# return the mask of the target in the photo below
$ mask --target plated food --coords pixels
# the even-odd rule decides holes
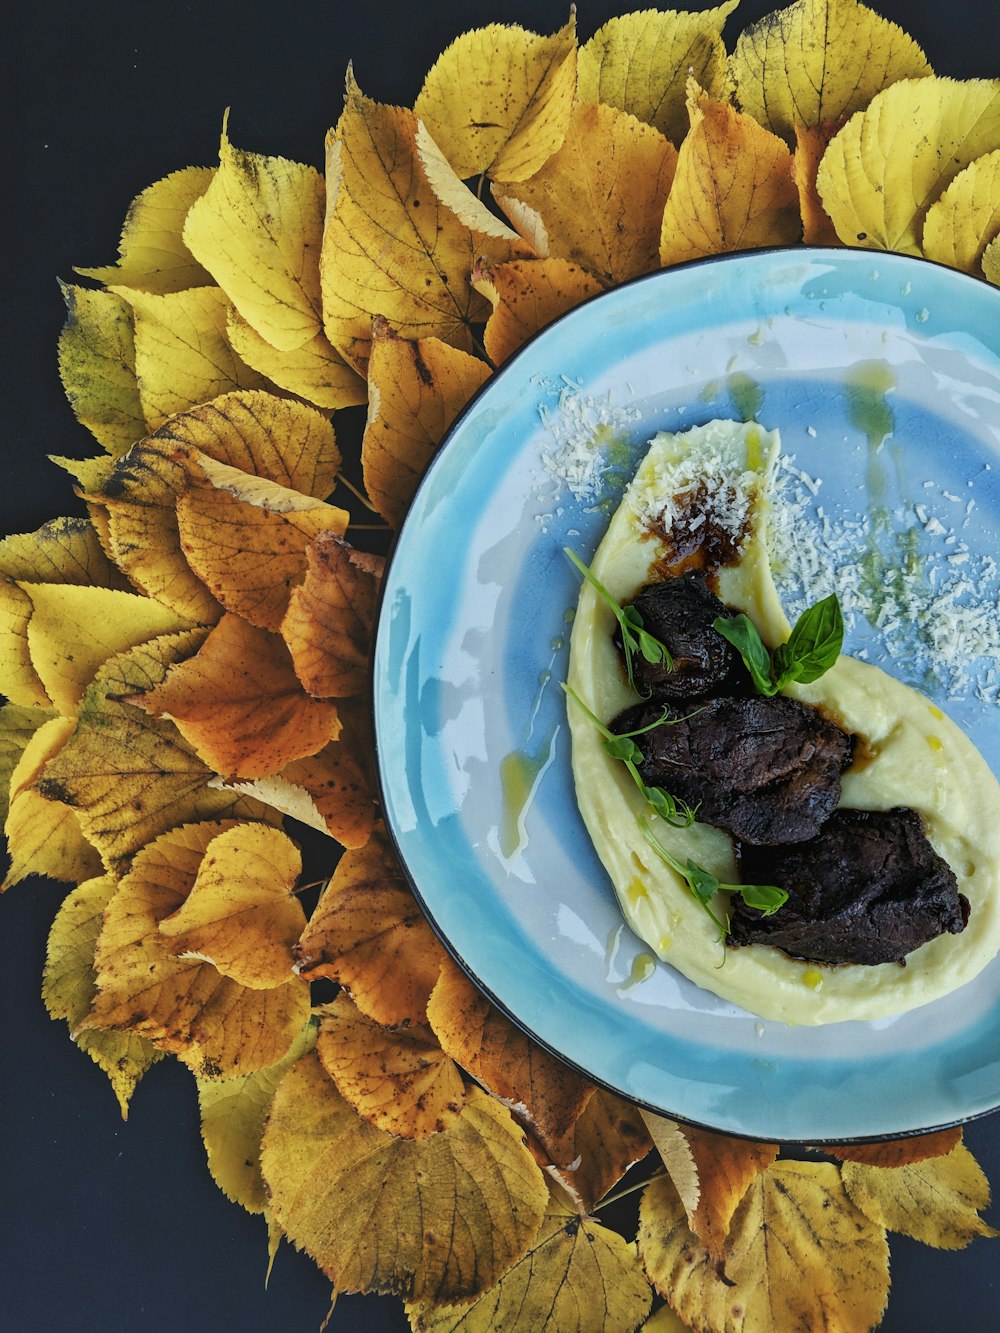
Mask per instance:
[[[573,775],[581,813],[628,922],[658,956],[703,988],[762,1017],[797,1024],[884,1019],[945,996],[976,976],[1000,949],[1000,785],[968,737],[929,699],[879,668],[834,652],[829,670],[786,673],[778,693],[766,680],[768,649],[780,664],[791,629],[775,590],[767,546],[768,490],[778,449],[778,436],[752,423],[717,422],[655,437],[593,558],[574,621],[568,677]],[[628,647],[629,623],[653,642]],[[760,636],[747,647],[744,616]],[[634,604],[627,623],[613,609]]]

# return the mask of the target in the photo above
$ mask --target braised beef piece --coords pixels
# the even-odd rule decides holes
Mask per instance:
[[[851,760],[852,738],[813,708],[781,695],[713,699],[688,715],[675,710],[671,721],[634,738],[644,757],[637,769],[647,786],[659,786],[697,809],[696,819],[728,830],[736,839],[753,844],[795,843],[813,838],[839,802],[841,774]],[[625,711],[610,727],[620,734],[646,725],[662,713],[663,705],[651,700]]]
[[[883,811],[837,810],[816,838],[793,845],[771,848],[743,846],[738,849],[742,882],[774,885],[788,890],[789,898],[776,914],[768,918],[733,896],[730,944],[768,943],[796,957],[819,962],[873,964],[904,960],[905,955],[941,933],[960,933],[968,922],[969,902],[958,891],[955,874],[929,843],[918,815],[908,808]]]
[[[738,651],[712,627],[714,620],[720,616],[730,618],[738,614],[718,599],[708,587],[703,572],[691,571],[645,587],[631,603],[642,614],[644,628],[666,646],[673,658],[673,668],[648,663],[639,653],[634,656],[633,677],[641,693],[672,701],[689,701],[719,695],[748,692],[752,683]],[[615,644],[622,652],[621,632],[616,632]]]

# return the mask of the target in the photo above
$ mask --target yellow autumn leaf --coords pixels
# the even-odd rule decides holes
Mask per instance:
[[[259,1163],[261,1142],[267,1117],[278,1084],[295,1062],[314,1048],[317,1027],[311,1018],[281,1061],[254,1072],[227,1079],[213,1079],[196,1076],[202,1133],[210,1172],[216,1184],[228,1198],[253,1214],[266,1213],[268,1205],[267,1194]]]
[[[152,715],[169,717],[209,769],[225,777],[256,777],[278,773],[288,762],[319,751],[341,731],[335,706],[306,694],[297,678],[287,649],[279,637],[245,623],[241,618],[227,613],[209,633],[196,655],[170,668],[163,682],[134,701]]]
[[[461,178],[485,173],[496,180],[521,181],[534,174],[563,143],[569,126],[576,89],[576,48],[575,19],[572,15],[566,26],[550,37],[539,36],[516,25],[493,24],[464,33],[445,50],[428,73],[413,109]]]
[[[964,1248],[977,1236],[996,1237],[1000,1232],[984,1222],[978,1213],[989,1204],[990,1193],[988,1181],[973,1156],[962,1143],[945,1155],[898,1167],[878,1167],[850,1161],[842,1163],[841,1172],[844,1186],[850,1199],[874,1224],[909,1236],[925,1244],[948,1250]]]
[[[457,1301],[471,1298],[494,1283],[530,1247],[548,1199],[544,1182],[507,1110],[475,1088],[464,1110],[447,1130],[418,1141],[394,1137],[363,1120],[341,1096],[314,1053],[301,1059],[278,1086],[264,1136],[261,1162],[275,1217],[292,1242],[311,1256],[340,1291],[389,1291],[414,1300]]]
[[[984,252],[982,260],[982,270],[987,280],[996,285],[1000,285],[1000,239],[996,239],[987,246]]]
[[[5,820],[7,816],[12,775],[30,739],[42,725],[56,717],[55,710],[47,707],[30,707],[9,703],[0,706],[0,820]]]
[[[113,292],[94,291],[63,283],[61,289],[67,308],[67,318],[59,340],[58,352],[60,377],[74,414],[109,454],[120,455],[145,434],[147,426],[137,382],[133,315],[129,304]]]
[[[639,1251],[649,1277],[685,1323],[697,1328],[718,1329],[736,1327],[747,1329],[836,1329],[841,1333],[866,1333],[878,1323],[886,1304],[889,1284],[888,1251],[884,1229],[870,1222],[847,1198],[837,1168],[827,1163],[778,1162],[756,1176],[733,1218],[723,1274],[688,1227],[684,1208],[669,1178],[654,1180],[642,1194],[638,1238]]]
[[[825,208],[844,244],[920,255],[925,215],[960,171],[980,157],[995,150],[1000,139],[1000,80],[979,79],[962,82],[943,77],[900,81],[876,96],[865,109],[854,114],[828,147],[817,173],[817,187]]]
[[[251,989],[266,990],[294,981],[292,948],[305,926],[305,912],[294,891],[302,868],[300,851],[282,831],[262,824],[246,824],[219,833],[207,847],[189,894],[175,911],[159,920],[159,932],[177,958],[197,958],[211,963],[219,973]]]
[[[17,586],[28,595],[32,609],[26,632],[32,663],[52,703],[66,716],[74,714],[88,684],[99,666],[109,658],[149,640],[192,628],[193,623],[148,597],[101,587],[19,581]]]
[[[504,242],[509,246],[510,258],[516,254],[531,257],[535,253],[504,220],[497,216],[480,196],[458,174],[452,164],[432,137],[425,124],[418,120],[414,140],[418,156],[427,182],[438,201],[467,228],[483,237]]]
[[[488,365],[434,337],[411,341],[398,337],[384,321],[375,320],[368,372],[369,392],[368,416],[361,451],[365,488],[379,512],[394,526],[400,525],[416,487],[452,421],[490,374]]]
[[[133,201],[127,213],[119,245],[120,258],[117,263],[101,267],[76,268],[76,273],[109,284],[116,284],[142,291],[164,294],[211,284],[211,276],[194,258],[184,243],[182,235],[185,218],[190,208],[208,189],[215,173],[213,168],[189,167],[174,172],[148,186]]]
[[[161,833],[186,822],[230,816],[267,817],[267,809],[259,803],[209,786],[212,775],[171,722],[156,720],[124,700],[159,684],[170,665],[195,653],[204,636],[200,630],[153,641],[110,660],[99,669],[82,702],[74,732],[42,772],[36,784],[41,796],[70,805],[76,812],[86,837],[98,849],[106,867],[121,873],[136,852]]]
[[[292,590],[281,628],[297,677],[311,694],[320,698],[357,696],[367,689],[370,650],[384,558],[357,551],[334,534],[323,534],[307,548],[308,568],[304,581]]]
[[[795,133],[796,142],[793,157],[793,175],[799,198],[799,205],[803,228],[803,242],[808,245],[836,245],[840,243],[833,223],[822,204],[816,183],[816,178],[820,162],[830,142],[844,125],[844,117],[810,127],[796,126]]]
[[[540,1146],[537,1159],[573,1198],[582,1212],[589,1212],[606,1195],[629,1168],[648,1154],[653,1145],[638,1107],[599,1087],[589,1099],[582,1113],[565,1136]]]
[[[245,365],[231,348],[226,335],[228,304],[225,294],[217,287],[205,286],[160,295],[117,286],[108,289],[130,305],[135,323],[135,370],[142,411],[149,429],[154,431],[170,417],[236,389],[262,389],[270,387],[265,378]]]
[[[384,830],[379,830],[362,849],[348,851],[340,860],[313,913],[295,951],[299,975],[311,981],[325,976],[346,986],[361,1012],[385,1025],[425,1021],[427,1002],[446,956],[408,888]]]
[[[188,211],[183,233],[184,242],[251,327],[276,349],[291,352],[313,339],[322,328],[319,264],[325,197],[323,179],[315,167],[234,148],[224,126],[220,146],[220,165],[209,187]]]
[[[327,141],[328,200],[321,267],[325,332],[350,365],[363,369],[368,357],[372,318],[381,315],[405,338],[436,337],[468,351],[472,349],[471,326],[485,318],[484,302],[470,286],[471,269],[481,253],[500,259],[509,257],[509,242],[471,231],[452,210],[439,201],[424,169],[416,142],[417,118],[410,110],[379,104],[363,96],[349,75],[345,109],[335,133]]]
[[[924,257],[976,275],[982,271],[982,258],[987,247],[1000,233],[1000,148],[977,159],[957,175],[944,192],[928,210],[923,229],[922,245]]]
[[[490,302],[493,308],[483,335],[484,345],[490,358],[499,365],[539,330],[589,297],[603,290],[599,282],[578,265],[558,258],[522,261],[516,260],[501,265],[477,264],[473,274],[473,284]]]
[[[687,133],[686,80],[691,75],[713,98],[724,95],[728,61],[721,31],[728,17],[736,8],[739,0],[727,0],[719,6],[697,12],[645,10],[614,17],[607,21],[580,50],[578,92],[582,101],[599,102],[618,108],[655,127],[677,146]]]
[[[421,1023],[392,1028],[382,1026],[363,1016],[344,992],[320,1010],[320,1027],[316,1048],[323,1066],[343,1096],[363,1119],[392,1134],[417,1139],[442,1131],[455,1121],[465,1101],[464,1081],[459,1069],[440,1047],[431,1029]]]
[[[711,99],[693,84],[689,85],[690,132],[681,145],[674,184],[662,216],[660,259],[663,265],[734,251],[798,242],[801,232],[797,192],[793,178],[791,154],[782,140],[727,104]]]
[[[212,460],[188,456],[189,487],[178,499],[176,509],[181,546],[188,564],[222,606],[260,628],[278,631],[287,608],[291,587],[305,577],[308,564],[307,548],[322,533],[342,535],[348,524],[347,511]]]
[[[227,337],[234,351],[243,362],[282,389],[295,394],[323,409],[331,410],[364,404],[367,396],[364,379],[347,364],[321,331],[298,348],[283,352],[270,344],[231,307],[227,317]]]
[[[90,1013],[79,1029],[127,1031],[146,1037],[159,1049],[176,1055],[202,1077],[233,1077],[267,1067],[281,1061],[302,1029],[309,1015],[309,987],[295,978],[269,989],[248,988],[222,974],[209,962],[175,957],[159,928],[161,922],[179,909],[192,889],[206,849],[228,826],[213,822],[186,825],[167,832],[141,850],[107,907],[96,953],[97,993]]]
[[[409,1306],[407,1310],[414,1333],[491,1333],[495,1330],[550,1329],[563,1333],[625,1333],[635,1329],[651,1307],[652,1294],[633,1247],[618,1234],[592,1218],[579,1216],[553,1193],[531,1248],[497,1283],[469,1305]]]
[[[13,772],[10,782],[10,807],[4,824],[11,864],[0,890],[5,890],[30,875],[37,875],[64,882],[77,883],[102,873],[101,858],[84,836],[76,813],[65,803],[45,799],[33,786],[42,769],[59,750],[74,730],[74,722],[57,716],[39,727],[28,742]]]
[[[690,1228],[717,1263],[721,1262],[732,1216],[756,1175],[776,1161],[779,1150],[777,1145],[737,1139],[680,1124],[660,1116],[643,1112],[643,1119],[683,1204]]]
[[[51,702],[31,661],[28,633],[32,612],[32,600],[17,582],[110,587],[122,586],[123,582],[103,551],[96,531],[89,521],[77,518],[53,519],[33,533],[12,535],[0,541],[0,677],[5,695],[13,702],[26,707],[48,706]]]
[[[641,1327],[643,1333],[689,1333],[689,1325],[684,1323],[669,1305],[664,1304],[649,1317]]]
[[[117,886],[110,877],[98,877],[81,884],[66,896],[54,920],[49,934],[41,997],[51,1018],[66,1020],[76,1043],[108,1077],[125,1120],[136,1087],[145,1072],[163,1056],[144,1038],[128,1033],[75,1030],[90,1010],[96,988],[94,957],[104,912]]]
[[[514,1109],[515,1113],[544,1143],[566,1138],[595,1091],[594,1085],[541,1048],[479,993],[450,957],[444,962],[427,1007],[427,1019],[444,1050],[482,1085]]]
[[[548,243],[548,255],[567,259],[585,268],[604,284],[616,284],[657,269],[661,217],[677,164],[677,151],[663,134],[624,111],[594,103],[578,103],[564,145],[532,178],[515,185],[498,185],[494,191],[501,207],[518,227],[517,209],[511,210],[511,201],[540,217]]]
[[[927,1134],[916,1135],[903,1139],[870,1143],[842,1144],[824,1144],[821,1151],[840,1160],[860,1163],[872,1167],[887,1167],[894,1168],[921,1162],[931,1158],[948,1155],[962,1140],[962,1131],[959,1126]]]
[[[774,132],[790,140],[797,126],[811,127],[861,110],[883,89],[900,80],[919,78],[933,74],[921,48],[901,29],[857,0],[799,0],[788,8],[769,14],[740,34],[731,62],[740,104],[747,113]]]

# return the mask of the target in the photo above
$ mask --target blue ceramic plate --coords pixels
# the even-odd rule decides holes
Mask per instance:
[[[987,641],[998,623],[995,553],[1000,552],[1000,291],[943,267],[879,252],[798,249],[743,254],[660,272],[595,298],[549,327],[503,366],[456,423],[419,489],[392,556],[380,615],[374,667],[376,736],[387,823],[417,893],[439,934],[480,987],[537,1040],[599,1082],[657,1111],[733,1134],[809,1142],[900,1135],[967,1119],[1000,1106],[1000,958],[957,994],[896,1019],[801,1029],[763,1021],[710,995],[650,957],[626,927],[574,803],[562,681],[578,579],[561,550],[568,545],[588,559],[651,435],[721,417],[754,417],[782,434],[792,552],[814,550],[853,587],[847,646],[926,689],[971,734],[996,772],[1000,770],[997,656],[969,651],[936,664],[926,649],[931,627],[906,614],[908,593],[944,596],[962,634],[980,620]],[[788,599],[795,602],[794,569],[786,573]]]

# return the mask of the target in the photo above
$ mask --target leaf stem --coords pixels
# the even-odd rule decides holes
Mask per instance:
[[[339,473],[337,477],[338,484],[342,484],[347,490],[351,492],[360,503],[371,512],[377,514],[379,513],[376,507],[361,490],[354,485],[343,473]]]
[[[606,1196],[595,1205],[594,1212],[599,1210],[639,1190],[643,1189],[654,1181],[667,1175],[666,1169],[661,1167],[646,1178],[622,1189]]]

